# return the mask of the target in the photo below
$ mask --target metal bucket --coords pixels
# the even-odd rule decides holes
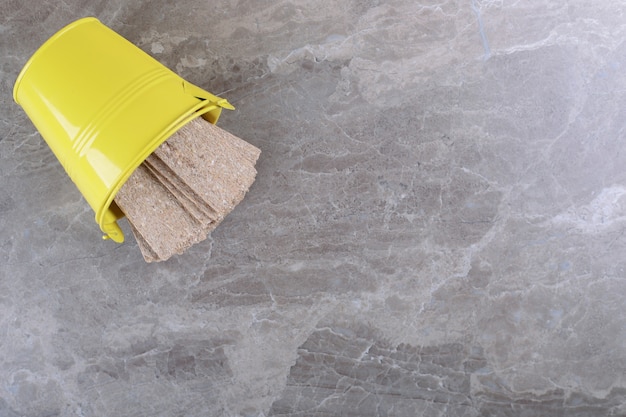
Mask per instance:
[[[130,175],[158,146],[190,120],[200,116],[215,124],[223,108],[234,109],[228,102],[186,81],[94,18],[83,18],[66,26],[44,43],[28,61],[17,78],[13,92],[14,100],[21,105],[66,171],[95,212],[95,218],[106,238],[123,243],[124,236],[116,221],[124,216],[113,202],[116,193]]]

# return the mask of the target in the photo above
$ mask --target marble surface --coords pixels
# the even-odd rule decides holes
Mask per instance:
[[[174,1],[70,0],[35,3],[0,0],[0,416],[626,416],[626,150],[626,1],[383,0]],[[238,109],[223,115],[219,125],[262,149],[258,178],[246,198],[208,240],[164,264],[145,264],[133,239],[121,245],[102,241],[91,210],[10,94],[18,72],[35,49],[64,24],[92,14],[192,82],[229,99]]]

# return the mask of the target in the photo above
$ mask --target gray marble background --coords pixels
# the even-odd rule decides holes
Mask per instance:
[[[33,416],[626,416],[626,149],[626,1],[384,0],[311,1],[179,0],[76,0],[33,2],[0,0],[0,417]],[[223,115],[219,125],[262,149],[257,180],[244,201],[206,241],[164,264],[146,264],[132,238],[122,245],[103,241],[92,212],[11,95],[14,79],[30,55],[53,33],[73,20],[92,14],[192,82],[229,99],[238,109]]]

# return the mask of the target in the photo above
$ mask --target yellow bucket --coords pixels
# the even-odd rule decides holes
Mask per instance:
[[[113,201],[117,192],[133,171],[164,141],[192,119],[200,116],[215,124],[223,108],[234,109],[228,102],[186,81],[94,18],[83,18],[63,28],[39,48],[26,64],[17,78],[13,92],[14,100],[21,105],[66,171],[95,212],[95,218],[105,236],[117,242],[123,242],[124,236],[116,221],[124,216]]]

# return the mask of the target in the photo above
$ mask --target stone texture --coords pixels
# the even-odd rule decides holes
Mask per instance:
[[[626,2],[538,1],[515,2],[478,0],[418,2],[407,0],[373,1],[118,1],[70,0],[32,5],[12,0],[0,0],[0,179],[0,416],[268,416],[272,415],[451,416],[626,416],[626,261],[626,153],[622,151],[626,129]],[[230,100],[238,110],[223,114],[220,126],[261,149],[257,179],[244,200],[204,242],[164,263],[146,265],[132,239],[121,245],[102,241],[91,211],[10,94],[14,80],[31,53],[61,26],[92,14],[192,82]]]

